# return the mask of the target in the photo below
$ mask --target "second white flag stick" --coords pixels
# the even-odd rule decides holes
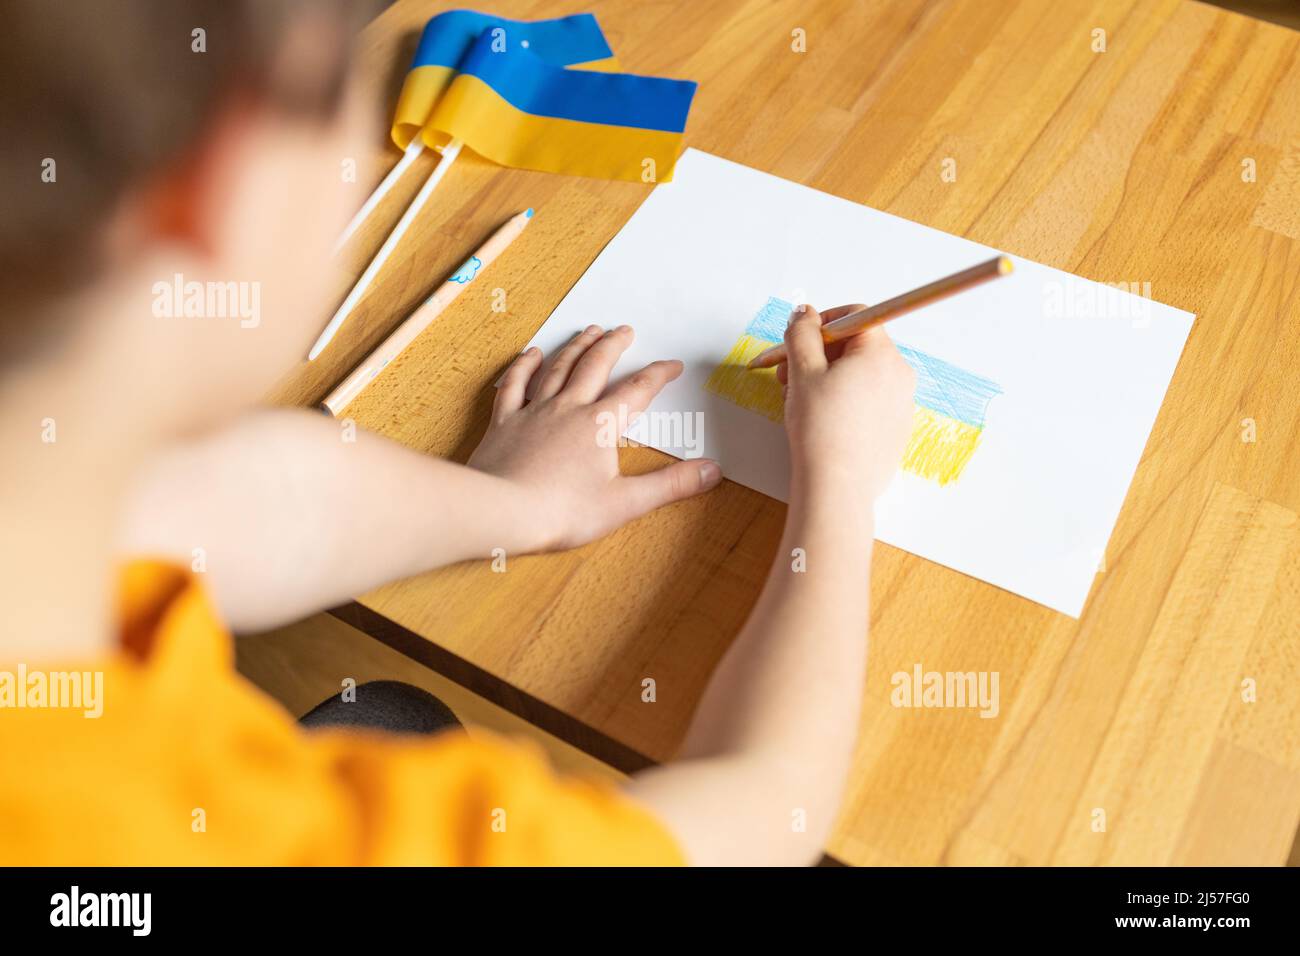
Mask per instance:
[[[332,339],[343,322],[360,300],[427,200],[439,183],[461,150],[462,141],[456,137],[444,148],[439,164],[426,181],[372,260],[336,311],[311,349],[308,356],[309,361],[316,359]]]
[[[407,147],[398,163],[392,168],[366,200],[337,239],[333,252],[337,254],[397,181],[401,179],[405,172],[424,149],[423,140],[417,136]]]

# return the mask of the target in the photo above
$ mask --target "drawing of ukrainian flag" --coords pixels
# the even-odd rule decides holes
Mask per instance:
[[[896,347],[916,372],[917,382],[914,398],[913,431],[901,465],[904,470],[944,485],[958,478],[976,450],[982,434],[988,403],[1003,390],[994,382],[920,351],[901,345]]]
[[[918,350],[898,344],[900,353],[916,372],[912,434],[902,462],[903,470],[944,486],[959,477],[979,445],[989,401],[1003,391],[996,383]],[[704,387],[741,406],[757,412],[776,422],[783,421],[783,400],[775,369],[748,370],[748,362],[771,346],[782,341],[793,304],[772,296],[753,318],[722,363],[711,374]]]
[[[610,48],[594,16],[585,14],[544,21],[517,21],[466,11],[453,11],[433,17],[426,26],[400,95],[392,129],[392,139],[404,149],[418,134],[427,146],[440,149],[456,137],[480,155],[506,166],[593,177],[639,181],[670,181],[696,86],[693,82],[619,73]]]

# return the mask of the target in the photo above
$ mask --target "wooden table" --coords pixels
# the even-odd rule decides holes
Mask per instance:
[[[1080,621],[901,551],[878,544],[873,576],[872,643],[856,768],[830,852],[851,864],[1096,864],[1283,863],[1300,818],[1300,400],[1300,34],[1191,2],[754,0],[602,0],[588,4],[494,0],[498,14],[527,19],[593,10],[626,70],[700,81],[687,143],[775,174],[1096,280],[1150,283],[1151,295],[1198,317]],[[774,554],[785,506],[729,482],[705,498],[668,508],[577,552],[510,559],[504,575],[478,562],[382,587],[338,614],[627,770],[671,756],[713,667],[743,623]],[[514,248],[347,410],[349,418],[413,447],[464,461],[486,426],[493,381],[648,194],[651,187],[506,170],[472,156],[461,158],[364,302],[320,362],[295,370],[272,398],[283,403],[312,404],[508,215],[531,204],[539,218]],[[904,710],[889,705],[890,676],[920,664],[928,671],[998,671],[1002,698],[997,720],[966,710]],[[392,101],[422,22],[447,4],[400,0],[367,31],[363,57]],[[413,173],[347,251],[341,297],[423,177]],[[376,142],[356,202],[397,157],[392,146]],[[627,450],[624,470],[656,468],[665,458],[649,449]],[[507,290],[507,312],[491,311],[493,288]],[[657,681],[657,702],[642,702],[643,678]],[[793,30],[805,31],[806,53],[792,51]],[[956,181],[942,178],[945,159],[956,160]]]

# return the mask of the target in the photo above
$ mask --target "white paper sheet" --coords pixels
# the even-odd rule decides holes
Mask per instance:
[[[978,444],[957,477],[944,484],[902,470],[876,506],[878,539],[1073,616],[1079,616],[1194,318],[1187,312],[1017,258],[1013,274],[895,320],[886,327],[894,341],[997,384],[1002,393],[987,401]],[[848,302],[875,303],[986,259],[996,250],[691,149],[680,159],[673,182],[658,187],[562,302],[532,341],[549,353],[589,324],[634,326],[638,337],[615,371],[618,377],[659,358],[683,359],[685,374],[668,386],[628,436],[679,457],[711,457],[720,461],[726,477],[784,501],[788,490],[789,457],[783,425],[705,388],[706,382],[769,298],[827,307]]]

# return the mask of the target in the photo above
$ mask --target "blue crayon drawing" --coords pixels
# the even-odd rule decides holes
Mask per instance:
[[[915,403],[954,420],[978,428],[983,427],[985,414],[989,401],[1003,390],[994,382],[933,356],[897,343],[896,347],[917,374]]]
[[[764,305],[746,327],[745,334],[772,344],[778,343],[782,341],[794,307],[791,303],[775,297],[769,297]]]

